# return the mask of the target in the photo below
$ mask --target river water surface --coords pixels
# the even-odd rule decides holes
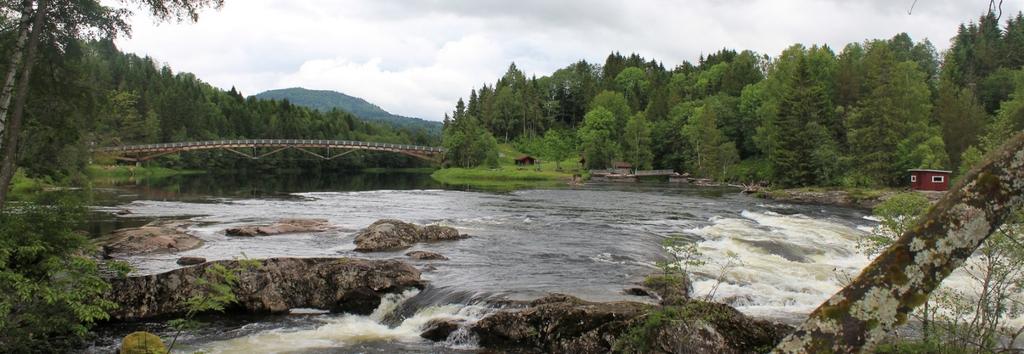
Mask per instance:
[[[473,237],[458,241],[417,245],[410,250],[427,250],[449,256],[450,261],[410,262],[426,270],[422,277],[431,283],[425,290],[392,295],[370,316],[323,314],[296,308],[294,315],[250,318],[213,318],[210,326],[182,337],[177,348],[184,352],[233,353],[459,352],[476,350],[474,337],[460,330],[443,343],[430,343],[418,337],[425,322],[439,317],[473,321],[501,307],[502,300],[531,300],[549,293],[568,293],[591,301],[651,300],[623,294],[623,289],[634,286],[666,256],[659,243],[668,235],[681,234],[697,243],[707,263],[694,269],[694,292],[729,304],[750,315],[795,323],[839,288],[838,274],[856,274],[869,260],[856,251],[855,242],[875,225],[862,211],[843,208],[776,203],[741,195],[736,189],[691,187],[660,182],[631,184],[593,183],[574,188],[496,193],[471,191],[439,185],[422,173],[396,173],[317,176],[188,176],[155,185],[130,185],[103,190],[92,232],[104,233],[115,227],[136,225],[155,219],[188,219],[195,223],[188,231],[206,242],[201,248],[173,255],[140,256],[127,259],[141,275],[174,269],[179,256],[200,256],[212,260],[240,257],[326,257],[405,258],[404,252],[356,253],[352,242],[354,232],[383,217],[417,223],[450,225]],[[338,228],[327,232],[250,238],[224,237],[224,229],[239,225],[271,222],[284,218],[325,218]],[[166,337],[170,332],[160,322],[102,327],[103,337],[91,351],[107,351],[128,331],[144,328]],[[124,217],[112,216],[121,209],[131,212]]]

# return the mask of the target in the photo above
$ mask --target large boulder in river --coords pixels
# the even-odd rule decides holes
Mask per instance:
[[[479,338],[479,344],[486,349],[515,352],[607,353],[619,346],[646,353],[750,353],[767,352],[793,329],[788,326],[750,318],[726,305],[695,301],[676,306],[661,307],[635,302],[620,302],[598,303],[584,301],[568,295],[554,294],[532,302],[524,309],[499,311],[478,321],[471,329]]]
[[[424,227],[402,221],[390,219],[383,219],[375,222],[357,233],[354,242],[356,246],[355,251],[366,252],[394,250],[409,247],[418,242],[429,242],[464,239],[469,236],[459,234],[457,230],[448,226],[430,225]]]
[[[295,233],[306,233],[321,232],[331,229],[328,221],[324,219],[282,219],[270,225],[249,225],[226,229],[225,234],[229,236],[240,236],[245,237],[266,236]]]
[[[395,260],[369,260],[350,258],[274,258],[257,261],[258,267],[250,267],[242,261],[217,261],[158,274],[109,280],[113,288],[107,297],[120,306],[109,314],[117,320],[134,320],[169,315],[179,315],[187,311],[186,300],[202,293],[206,290],[198,279],[205,276],[207,268],[220,264],[238,275],[238,283],[233,289],[238,302],[228,310],[256,313],[286,313],[292,308],[314,308],[340,312],[369,314],[380,304],[382,295],[423,287],[419,271],[407,263]]]
[[[425,251],[412,251],[404,254],[414,260],[448,260],[449,258],[443,255],[437,253]]]
[[[155,221],[141,227],[119,229],[107,236],[101,238],[97,241],[103,251],[104,256],[111,257],[120,257],[156,253],[169,253],[190,250],[201,246],[203,241],[197,237],[190,235],[186,231],[189,224],[183,221]]]
[[[440,318],[431,320],[423,326],[424,330],[421,332],[420,337],[436,342],[441,342],[446,340],[451,334],[459,329],[465,321],[461,320]]]

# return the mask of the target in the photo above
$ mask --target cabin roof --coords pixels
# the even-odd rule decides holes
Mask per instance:
[[[514,159],[520,161],[529,160],[537,160],[533,157],[528,155],[523,155]]]
[[[953,172],[951,171],[945,170],[925,169],[909,169],[908,172],[928,172],[943,173],[950,174]]]

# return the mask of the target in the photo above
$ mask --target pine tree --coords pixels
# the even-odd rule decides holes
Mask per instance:
[[[961,156],[968,147],[978,144],[980,137],[985,131],[988,117],[984,109],[977,100],[970,89],[958,89],[951,83],[944,80],[940,85],[939,91],[934,112],[935,119],[941,126],[943,138],[949,159],[953,166],[959,166]]]
[[[801,56],[798,60],[796,69],[779,104],[778,116],[775,121],[777,132],[776,150],[771,158],[774,174],[774,181],[784,186],[798,186],[814,184],[817,179],[815,172],[818,168],[814,164],[814,160],[809,158],[817,147],[813,145],[808,132],[808,123],[815,123],[823,128],[822,119],[826,114],[828,99],[820,85],[812,79],[807,59]]]
[[[896,62],[894,55],[885,42],[877,41],[872,43],[865,57],[866,84],[870,92],[858,104],[857,109],[848,116],[848,138],[851,154],[859,172],[876,184],[887,185],[900,183],[904,174],[899,163],[898,149],[901,144],[915,146],[928,141],[931,138],[920,134],[912,134],[926,129],[931,110],[930,95],[925,76],[912,61],[900,63]],[[904,139],[915,139],[909,143]]]

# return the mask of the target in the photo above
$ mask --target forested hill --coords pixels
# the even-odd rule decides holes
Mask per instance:
[[[765,182],[782,187],[809,186],[875,187],[908,185],[907,169],[924,168],[963,171],[1024,124],[1024,14],[1002,20],[990,13],[959,27],[949,49],[940,55],[927,39],[915,41],[904,32],[887,39],[872,39],[835,48],[824,45],[794,44],[780,53],[759,53],[726,49],[702,57],[695,63],[681,62],[667,68],[663,63],[636,55],[610,54],[602,64],[580,61],[542,77],[529,77],[513,63],[501,79],[468,92],[468,100],[458,100],[451,118],[445,118],[444,143],[448,150],[447,161],[468,167],[488,162],[480,147],[495,146],[495,140],[516,143],[518,150],[551,158],[565,136],[591,168],[605,168],[618,159],[643,168],[672,169],[718,180]]]
[[[355,140],[435,146],[440,140],[423,130],[399,129],[387,124],[365,121],[341,110],[318,111],[285,102],[246,98],[234,88],[226,91],[210,85],[190,73],[175,73],[169,65],[159,63],[152,58],[123,53],[109,40],[91,42],[73,42],[60,50],[42,51],[32,79],[20,164],[29,175],[57,179],[79,176],[90,159],[89,146],[113,146],[127,144],[193,141],[221,139],[270,138]],[[156,163],[176,167],[208,169],[261,168],[302,168],[307,167],[344,168],[414,166],[420,162],[398,154],[359,152],[326,163],[294,151],[254,163],[219,151],[207,151],[161,157]]]
[[[339,92],[327,90],[313,90],[298,87],[282,89],[270,90],[254,95],[257,99],[280,100],[287,100],[294,104],[318,110],[324,112],[334,109],[340,109],[350,113],[362,119],[387,123],[400,128],[425,129],[432,134],[440,136],[442,126],[441,122],[431,121],[418,118],[396,115],[386,111],[378,106],[358,97],[350,96]]]

